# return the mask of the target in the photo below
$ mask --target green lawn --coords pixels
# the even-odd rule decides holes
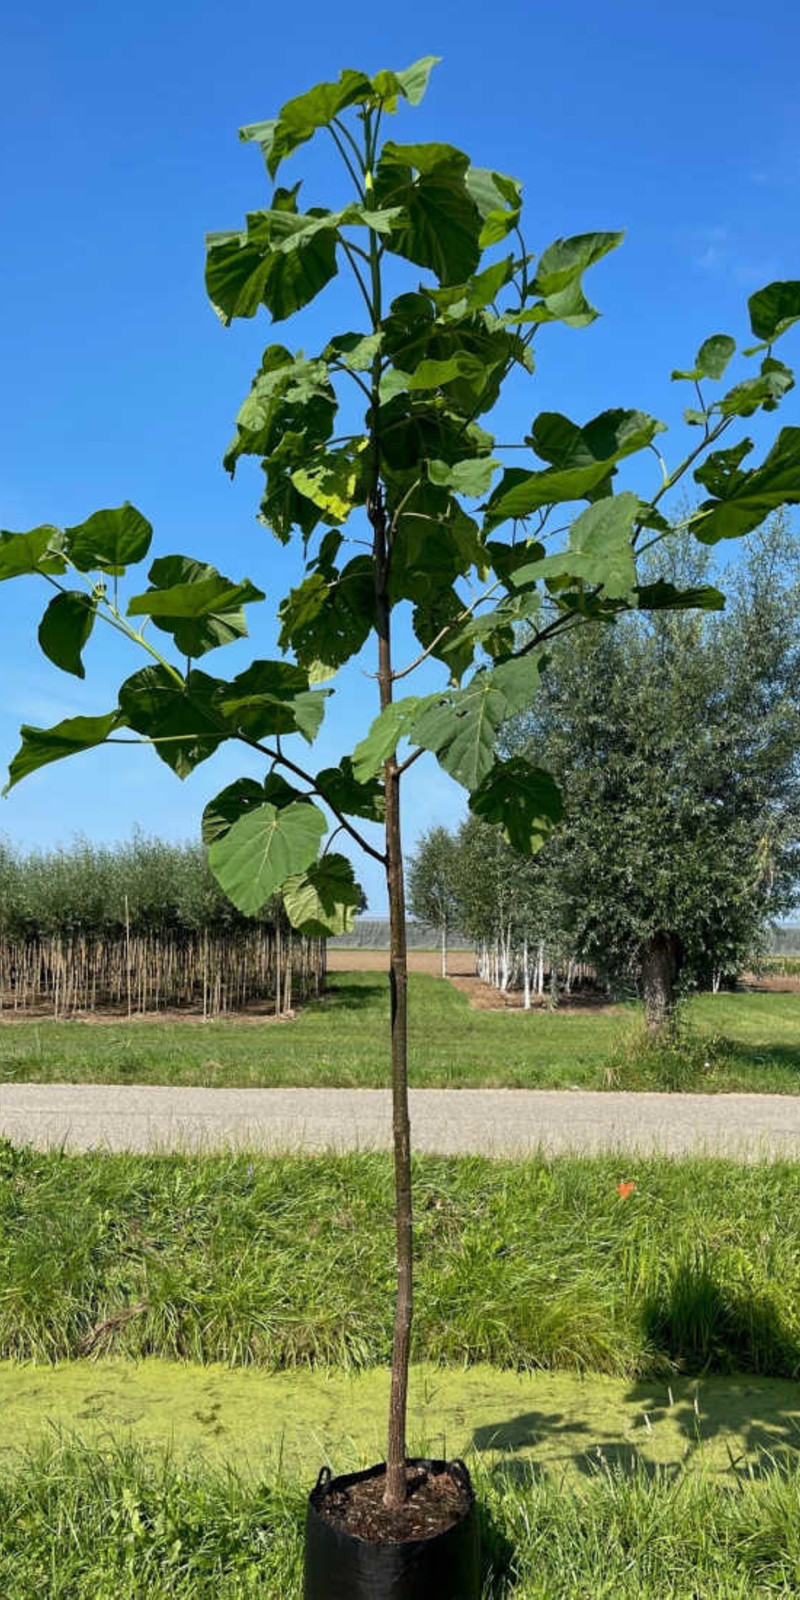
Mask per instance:
[[[354,1370],[389,1362],[394,1291],[391,1157],[387,1155],[275,1158],[41,1154],[0,1144],[0,1358],[53,1360],[108,1353],[261,1366],[273,1370],[325,1366]],[[614,1156],[503,1161],[425,1157],[415,1161],[416,1360],[599,1372],[630,1378],[714,1370],[794,1378],[800,1370],[800,1163],[741,1165],[725,1160],[630,1159],[623,1170]],[[621,1177],[638,1185],[625,1201],[616,1190]]]
[[[379,1086],[387,1080],[388,985],[382,973],[332,974],[330,992],[289,1023],[258,1025],[248,1021],[95,1023],[11,1022],[0,1026],[0,1081],[73,1081],[244,1086],[256,1085]],[[633,1006],[599,1012],[481,1012],[470,1009],[465,996],[437,978],[417,975],[411,977],[410,1071],[412,1084],[420,1086],[610,1087],[620,1080],[609,1067],[637,1022],[638,1010]],[[744,994],[701,995],[689,1007],[689,1017],[705,1035],[717,1037],[711,1071],[699,1071],[682,1086],[710,1091],[749,1090],[800,1093],[800,995]],[[653,1081],[627,1068],[624,1087],[654,1087]]]

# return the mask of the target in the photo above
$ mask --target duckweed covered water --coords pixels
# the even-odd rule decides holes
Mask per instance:
[[[56,1365],[0,1364],[0,1462],[9,1465],[17,1452],[63,1430],[92,1444],[133,1442],[257,1470],[279,1463],[288,1473],[313,1476],[324,1460],[340,1471],[381,1459],[389,1374],[378,1368],[357,1375],[294,1371],[279,1373],[184,1364],[153,1359],[136,1363],[118,1359]],[[569,1373],[510,1373],[479,1366],[463,1372],[422,1365],[413,1368],[408,1437],[412,1450],[479,1456],[491,1462],[501,1454],[561,1475],[586,1474],[601,1466],[701,1465],[720,1474],[800,1448],[800,1383],[751,1377],[633,1383],[606,1376],[579,1377]]]

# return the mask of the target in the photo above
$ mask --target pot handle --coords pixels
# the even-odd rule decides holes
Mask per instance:
[[[471,1480],[469,1472],[465,1462],[460,1458],[454,1458],[449,1464],[448,1469],[451,1476],[466,1490],[471,1490]]]
[[[319,1472],[315,1490],[318,1493],[324,1493],[329,1487],[332,1480],[332,1473],[329,1466],[324,1465]]]

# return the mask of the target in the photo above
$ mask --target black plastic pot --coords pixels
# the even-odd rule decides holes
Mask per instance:
[[[330,1490],[343,1489],[386,1473],[384,1465],[333,1479],[328,1469],[323,1469],[309,1499],[306,1523],[304,1600],[480,1600],[480,1556],[477,1511],[468,1471],[463,1462],[417,1459],[409,1463],[438,1473],[447,1470],[463,1483],[468,1493],[467,1509],[458,1523],[430,1539],[403,1542],[383,1543],[362,1540],[333,1525],[319,1510]]]

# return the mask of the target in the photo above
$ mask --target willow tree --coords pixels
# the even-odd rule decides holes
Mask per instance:
[[[539,412],[521,438],[497,441],[486,421],[511,374],[533,377],[533,344],[554,322],[585,329],[595,318],[582,275],[622,242],[616,230],[560,239],[534,256],[523,232],[521,184],[445,143],[381,143],[387,115],[421,100],[434,62],[429,57],[401,73],[348,71],[287,103],[274,120],[246,127],[241,136],[261,151],[270,180],[308,139],[323,135],[339,153],[344,191],[332,205],[301,209],[298,181],[257,200],[242,229],[209,238],[207,291],[224,325],[262,312],[282,323],[311,303],[344,271],[352,288],[352,312],[313,357],[269,343],[242,404],[225,461],[231,473],[244,455],[261,460],[265,481],[260,519],[280,542],[295,545],[305,569],[279,608],[280,647],[291,660],[257,660],[231,680],[205,672],[200,658],[246,633],[243,607],[263,599],[261,590],[185,555],[162,555],[149,567],[149,585],[122,602],[120,581],[150,550],[151,526],[133,506],[98,511],[78,526],[2,535],[0,577],[37,573],[55,590],[38,633],[44,651],[60,668],[83,675],[81,649],[101,618],[151,659],[123,683],[107,715],[70,719],[49,730],[26,727],[9,782],[63,756],[120,739],[144,740],[182,778],[231,739],[265,764],[264,780],[246,776],[224,789],[205,811],[204,833],[212,869],[235,904],[253,914],[278,890],[298,927],[341,929],[359,893],[348,858],[321,848],[329,819],[385,869],[391,920],[391,1043],[398,1275],[387,1458],[386,1505],[405,1500],[406,1397],[412,1316],[412,1208],[407,1075],[407,976],[400,802],[403,778],[426,750],[467,789],[473,813],[502,823],[515,846],[533,852],[560,813],[553,779],[522,757],[495,758],[499,724],[531,701],[550,639],[589,618],[612,618],[623,609],[715,604],[705,588],[684,595],[668,582],[637,583],[636,552],[668,529],[659,505],[700,456],[706,497],[692,524],[709,543],[746,532],[777,504],[800,498],[800,428],[784,428],[759,466],[747,466],[751,441],[716,448],[740,418],[775,407],[792,384],[791,372],[772,354],[773,341],[800,315],[800,284],[772,284],[750,300],[756,368],[715,400],[702,387],[721,379],[735,348],[729,335],[712,335],[686,374],[696,393],[689,444],[671,468],[654,445],[663,424],[636,409],[612,408],[582,424],[552,411]],[[337,670],[366,648],[377,657],[376,719],[338,766],[316,772],[283,742],[294,733],[314,741]],[[618,487],[619,469],[643,452],[661,468],[650,498]],[[441,688],[420,696],[406,695],[406,682],[424,662],[441,664]],[[372,846],[360,823],[382,820],[384,846]],[[417,643],[407,660],[398,653],[410,625]],[[341,409],[347,389],[360,410]]]

